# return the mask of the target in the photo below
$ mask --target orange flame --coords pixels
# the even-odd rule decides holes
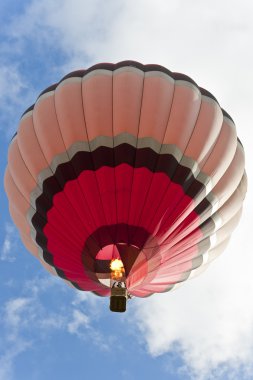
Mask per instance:
[[[112,270],[111,277],[112,279],[117,281],[121,281],[125,273],[124,266],[122,261],[118,259],[114,259],[112,260],[111,261],[110,266],[111,272]]]

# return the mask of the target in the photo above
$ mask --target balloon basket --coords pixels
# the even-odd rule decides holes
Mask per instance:
[[[127,293],[127,289],[125,288],[114,287],[111,289],[110,304],[110,310],[113,312],[125,312],[126,310]]]

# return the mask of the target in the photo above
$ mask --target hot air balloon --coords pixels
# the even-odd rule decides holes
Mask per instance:
[[[132,296],[145,297],[157,293],[170,291],[202,271],[215,258],[223,251],[239,219],[247,187],[244,165],[244,151],[231,118],[220,106],[212,94],[200,87],[188,76],[172,72],[160,65],[143,65],[137,62],[127,61],[114,64],[101,63],[87,69],[70,73],[59,82],[43,91],[35,102],[23,115],[17,132],[10,144],[5,180],[5,187],[9,200],[9,209],[25,246],[49,272],[60,277],[71,286],[83,291],[90,291],[100,296],[111,296],[110,310],[115,311],[125,311],[127,299]]]

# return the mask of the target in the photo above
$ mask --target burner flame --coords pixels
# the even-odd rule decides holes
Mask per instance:
[[[110,268],[112,272],[111,273],[111,277],[112,279],[117,281],[121,281],[125,273],[123,262],[119,259],[113,259],[110,264]]]

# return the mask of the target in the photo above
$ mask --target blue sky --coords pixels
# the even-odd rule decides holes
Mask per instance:
[[[253,28],[251,20],[253,8],[250,0],[235,1],[181,0],[170,2],[163,0],[108,1],[96,0],[63,0],[19,1],[10,0],[0,2],[0,175],[3,179],[7,158],[8,144],[18,125],[19,117],[35,100],[39,92],[72,70],[87,67],[97,62],[130,59],[161,64],[172,70],[186,73],[200,85],[211,91],[236,122],[238,133],[245,147],[249,182],[249,190],[242,219],[226,251],[203,275],[171,293],[153,296],[145,300],[134,299],[129,304],[127,313],[120,315],[108,311],[108,299],[103,299],[68,288],[60,279],[51,277],[23,247],[8,212],[8,204],[1,179],[0,189],[0,380],[81,379],[91,378],[154,379],[190,380],[233,379],[249,380],[253,378],[253,298],[251,226],[253,215],[252,188],[252,117],[253,54],[252,49]]]

